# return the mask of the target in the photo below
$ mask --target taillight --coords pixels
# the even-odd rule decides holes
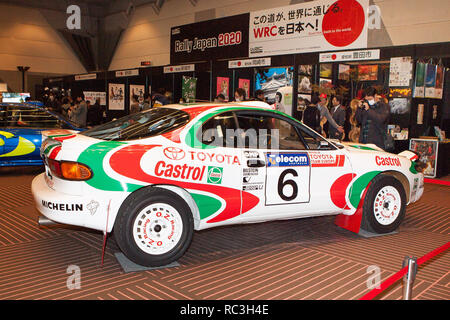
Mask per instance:
[[[60,162],[52,159],[47,159],[47,163],[52,174],[58,177],[58,178],[62,178],[61,167]]]
[[[54,175],[62,179],[78,181],[88,180],[92,177],[92,173],[91,169],[87,166],[83,164],[77,162],[67,161],[59,161],[48,159],[48,164],[51,171]]]

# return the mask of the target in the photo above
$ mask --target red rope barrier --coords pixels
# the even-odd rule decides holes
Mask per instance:
[[[374,298],[393,284],[400,279],[406,274],[408,270],[408,265],[384,281],[380,286],[380,288],[376,288],[370,291],[358,300],[371,300]],[[417,260],[417,265],[419,266],[427,261],[432,258],[448,249],[450,246],[450,242],[447,242],[446,244],[426,254],[422,257]]]

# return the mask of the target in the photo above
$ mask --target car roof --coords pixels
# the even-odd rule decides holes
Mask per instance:
[[[182,110],[198,107],[202,107],[202,109],[207,110],[218,108],[239,107],[250,107],[261,108],[269,110],[272,110],[272,107],[268,104],[264,102],[258,101],[245,101],[241,102],[217,103],[213,102],[197,103],[172,104],[161,106],[167,108],[172,108]]]
[[[42,102],[38,101],[31,101],[27,102],[18,102],[20,103],[14,102],[0,102],[0,105],[3,106],[16,106],[33,107],[37,107],[44,108],[44,104]]]

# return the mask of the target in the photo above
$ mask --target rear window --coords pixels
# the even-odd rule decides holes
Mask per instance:
[[[82,135],[104,140],[111,141],[121,140],[120,141],[141,139],[166,133],[182,126],[189,122],[189,114],[184,111],[170,108],[154,108],[142,112],[129,115],[116,120],[93,128],[83,132]]]

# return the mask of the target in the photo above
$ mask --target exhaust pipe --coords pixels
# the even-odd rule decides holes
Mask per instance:
[[[39,216],[38,219],[38,226],[51,226],[59,224],[59,223],[56,222],[45,217],[41,216]]]

